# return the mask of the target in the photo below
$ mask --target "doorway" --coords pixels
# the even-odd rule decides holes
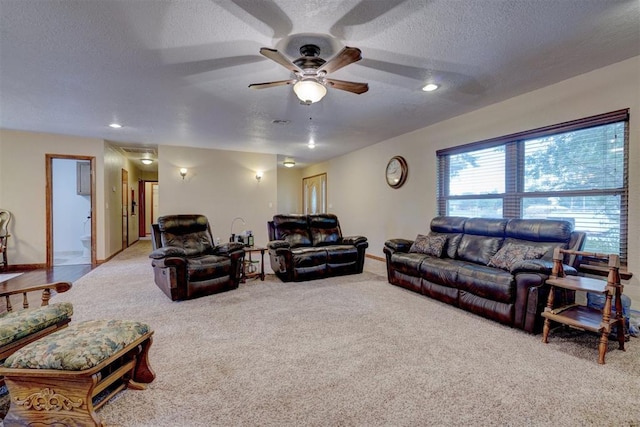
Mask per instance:
[[[313,214],[326,213],[327,211],[326,207],[327,201],[327,174],[323,173],[309,177],[303,179],[303,210],[304,214]]]
[[[139,238],[148,238],[151,234],[151,224],[155,222],[155,216],[158,211],[158,181],[140,180],[138,184],[138,199],[139,215],[138,219],[139,223]]]
[[[96,226],[94,217],[95,207],[95,157],[45,154],[46,165],[46,266],[96,264],[95,237]]]

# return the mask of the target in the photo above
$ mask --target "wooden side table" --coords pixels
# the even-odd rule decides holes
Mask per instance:
[[[259,277],[261,281],[264,281],[265,276],[264,269],[264,254],[267,249],[266,247],[249,246],[251,247],[244,247],[245,256],[243,270],[242,268],[241,282],[245,283],[247,279]],[[256,253],[259,252],[261,257],[260,261],[252,259],[252,253]],[[253,269],[259,262],[259,271]]]
[[[619,344],[619,349],[624,351],[625,333],[625,325],[621,298],[623,287],[620,282],[619,268],[620,264],[618,255],[612,254],[602,254],[565,250],[556,247],[554,254],[554,262],[552,274],[546,282],[550,287],[547,305],[542,315],[545,319],[542,339],[543,343],[547,343],[552,321],[600,334],[598,363],[604,364],[609,335],[615,325],[617,327],[617,337]],[[609,271],[607,281],[577,276],[565,277],[562,265],[562,260],[565,253],[592,257],[607,260]],[[606,295],[605,304],[602,310],[576,304],[554,307],[554,292],[556,287],[576,291],[581,291]],[[615,317],[611,319],[612,305],[612,299],[615,303]]]

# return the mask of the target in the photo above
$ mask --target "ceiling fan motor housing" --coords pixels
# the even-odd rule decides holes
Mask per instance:
[[[293,63],[303,70],[313,69],[314,70],[322,66],[326,61],[319,57],[320,52],[320,48],[318,46],[311,44],[307,44],[300,47],[300,51],[301,57],[293,61]]]

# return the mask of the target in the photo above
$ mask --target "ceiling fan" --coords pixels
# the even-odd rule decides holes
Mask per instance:
[[[361,50],[353,47],[345,47],[335,56],[328,61],[320,58],[320,48],[313,44],[306,44],[299,48],[301,57],[292,62],[275,49],[265,48],[260,49],[261,54],[290,70],[294,75],[292,79],[272,82],[250,84],[249,88],[261,89],[285,85],[293,85],[293,89],[302,104],[310,105],[312,103],[320,101],[327,93],[327,86],[357,94],[361,94],[368,91],[368,83],[362,83],[345,81],[327,78],[326,75],[362,59]]]

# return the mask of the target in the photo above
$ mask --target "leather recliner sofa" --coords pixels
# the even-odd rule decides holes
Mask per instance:
[[[271,267],[277,276],[283,281],[303,281],[323,278],[333,276],[362,273],[365,259],[365,251],[368,246],[368,240],[362,236],[343,237],[337,216],[332,214],[297,215],[293,214],[286,215],[282,214],[274,216],[272,221],[268,222],[269,241],[268,246]]]
[[[238,288],[244,261],[244,252],[242,243],[226,243],[218,246],[214,245],[209,223],[205,215],[169,215],[159,217],[157,224],[152,224],[152,237],[153,251],[149,256],[152,260],[155,283],[173,301],[195,298]]]
[[[548,289],[545,283],[551,273],[553,262],[553,249],[558,246],[567,249],[582,250],[586,233],[574,231],[572,222],[557,220],[517,219],[496,219],[453,217],[436,217],[431,221],[430,232],[423,241],[433,244],[424,251],[414,246],[414,241],[406,239],[392,239],[385,242],[384,251],[386,257],[388,281],[392,284],[417,292],[501,323],[533,333],[540,333],[542,326],[541,314],[547,301]],[[572,255],[567,255],[564,260],[566,273],[576,275],[580,259]],[[557,301],[572,303],[576,293],[571,292],[557,295]]]

